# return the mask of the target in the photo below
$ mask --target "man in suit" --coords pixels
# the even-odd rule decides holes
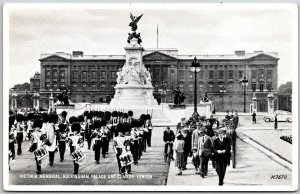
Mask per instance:
[[[213,145],[214,150],[213,151],[215,156],[216,166],[216,171],[218,175],[219,179],[219,186],[221,186],[223,185],[223,181],[225,176],[227,164],[228,166],[230,162],[230,140],[225,136],[226,132],[225,128],[220,128],[218,131],[218,137],[214,140]]]
[[[186,128],[182,129],[181,133],[183,137],[184,143],[185,141],[184,146],[184,155],[185,165],[182,170],[186,170],[187,160],[188,156],[191,156],[191,151],[192,153],[191,146],[191,135],[189,131],[189,128]]]
[[[191,143],[191,150],[194,148],[198,148],[198,142],[199,138],[201,135],[201,127],[203,127],[203,125],[201,124],[197,126],[197,130],[194,130],[192,134]]]
[[[207,176],[208,168],[208,162],[213,150],[213,144],[211,139],[207,134],[204,127],[202,127],[201,130],[201,135],[198,141],[198,151],[200,159],[200,175],[203,179],[205,175],[206,176]]]
[[[163,140],[165,143],[164,155],[166,159],[167,153],[168,145],[170,145],[171,153],[171,159],[174,160],[173,155],[173,143],[175,139],[175,135],[173,131],[169,129],[171,128],[169,127],[170,126],[166,127],[166,129],[163,134]]]

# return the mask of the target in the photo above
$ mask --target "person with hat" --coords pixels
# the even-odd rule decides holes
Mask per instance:
[[[221,187],[224,183],[224,179],[227,165],[229,165],[230,159],[230,149],[231,149],[230,145],[230,141],[226,136],[226,129],[224,128],[220,128],[218,131],[218,136],[213,142],[213,150],[215,158],[216,167],[216,171],[218,175],[219,179],[219,184]]]
[[[67,132],[67,125],[66,125],[62,123],[61,122],[58,126],[59,130],[58,135],[58,142],[60,158],[60,162],[63,162],[64,160],[64,156],[66,148]]]
[[[45,144],[47,145],[47,149],[49,153],[49,165],[52,166],[53,166],[54,160],[54,156],[56,148],[56,135],[55,130],[56,132],[56,126],[55,126],[58,121],[58,115],[56,114],[50,114],[49,117],[49,124],[46,133],[47,138]]]
[[[82,150],[84,145],[83,137],[80,134],[81,127],[80,124],[81,123],[75,122],[71,124],[71,129],[73,133],[73,135],[68,138],[69,144],[70,142],[70,147],[71,153],[73,153],[78,149]],[[74,169],[73,174],[78,174],[79,168],[79,164],[77,160],[73,158]]]
[[[95,128],[92,134],[93,142],[94,142],[93,145],[93,149],[95,153],[95,160],[96,164],[99,164],[100,162],[100,155],[102,144],[102,135],[101,130],[102,124],[99,120],[95,120],[94,123],[94,128]]]
[[[22,114],[17,114],[16,119],[17,123],[16,124],[12,126],[12,130],[16,132],[16,139],[18,147],[17,148],[17,155],[18,155],[22,154],[22,150],[23,134],[25,129],[25,125],[23,123],[24,119],[24,115]]]
[[[179,132],[176,136],[176,139],[174,143],[174,149],[176,154],[176,158],[175,165],[178,169],[178,173],[175,175],[182,175],[182,171],[186,164],[185,165],[184,152],[184,147],[185,141],[184,143],[183,137]]]
[[[197,124],[197,129],[193,131],[192,135],[191,144],[191,148],[197,148],[198,150],[198,141],[201,135],[204,135],[202,134],[201,133],[201,127],[203,127],[202,124]]]
[[[102,119],[101,121],[100,119],[101,126],[102,126],[100,131],[102,135],[102,155],[104,159],[108,153],[109,145],[109,140],[110,132],[106,124],[107,124],[106,120]]]
[[[139,152],[139,141],[138,134],[139,134],[138,130],[138,126],[140,125],[138,120],[134,119],[131,122],[131,140],[130,149],[133,157],[133,161],[135,165],[138,164]]]
[[[130,110],[128,112],[128,123],[131,123],[133,119],[133,112],[134,111]]]
[[[184,157],[185,165],[182,170],[186,170],[187,160],[188,156],[192,155],[191,154],[191,135],[189,131],[189,128],[185,127],[181,130],[181,134],[184,141],[185,142],[184,147]]]
[[[181,122],[178,123],[176,128],[177,130],[176,131],[177,133],[183,128],[186,126],[186,121],[184,117],[182,119],[181,117]]]
[[[200,158],[200,175],[203,179],[205,175],[206,176],[207,176],[208,168],[208,162],[213,150],[213,144],[211,139],[207,134],[205,130],[206,129],[202,127],[201,130],[201,134],[204,134],[202,135],[201,135],[198,141],[198,154]]]
[[[32,126],[34,130],[32,134],[33,138],[34,138],[33,143],[36,145],[34,150],[33,151],[35,151],[37,149],[41,148],[43,145],[43,143],[41,139],[42,133],[43,133],[41,129],[42,129],[43,123],[44,122],[40,119],[35,119]],[[34,153],[35,157],[37,169],[36,172],[37,174],[41,174],[42,173],[41,170],[41,160],[38,160],[36,153],[35,155]]]
[[[127,166],[123,167],[121,166],[120,157],[123,153],[129,151],[130,147],[129,149],[130,144],[129,140],[124,136],[125,126],[123,123],[119,123],[116,128],[117,132],[118,132],[118,136],[115,137],[113,141],[113,147],[115,151],[118,164],[120,174],[123,175],[125,175],[126,170],[130,175],[129,167]]]
[[[163,134],[163,141],[165,142],[164,157],[166,161],[167,155],[168,146],[170,146],[170,149],[171,159],[174,160],[173,155],[173,143],[175,139],[175,135],[173,131],[171,130],[169,126],[167,126],[166,129]]]
[[[194,165],[195,169],[195,174],[199,174],[200,158],[197,150],[199,150],[195,147],[193,147],[192,150],[193,154],[192,152],[192,164]]]
[[[145,128],[147,128],[148,131],[146,139],[147,143],[147,146],[150,147],[151,147],[151,143],[152,133],[153,128],[151,120],[151,115],[149,114],[146,115]]]

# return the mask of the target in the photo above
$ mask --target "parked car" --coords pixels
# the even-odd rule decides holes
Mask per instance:
[[[278,122],[292,122],[292,113],[288,111],[279,110],[275,110],[277,111],[273,111],[275,112],[271,114],[267,114],[264,118],[264,121],[267,122],[274,122],[275,120],[275,115],[277,115],[277,118]]]

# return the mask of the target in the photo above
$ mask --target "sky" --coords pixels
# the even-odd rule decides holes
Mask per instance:
[[[27,82],[34,75],[35,71],[40,71],[40,65],[39,58],[41,53],[45,53],[81,51],[88,55],[122,55],[126,53],[124,49],[130,29],[128,25],[130,21],[130,11],[135,15],[144,14],[138,24],[138,30],[141,34],[143,48],[156,48],[157,26],[158,30],[159,48],[177,48],[180,54],[198,55],[207,54],[232,54],[237,50],[243,50],[250,52],[261,50],[268,52],[278,52],[279,59],[278,72],[278,86],[288,81],[292,81],[292,71],[296,57],[294,43],[298,41],[295,23],[297,18],[295,12],[288,8],[277,6],[260,6],[248,8],[245,6],[240,8],[223,6],[211,7],[199,6],[192,7],[177,7],[160,10],[160,6],[131,9],[131,5],[124,9],[103,9],[99,6],[95,8],[67,9],[69,8],[50,9],[32,8],[28,7],[20,9],[9,8],[9,26],[8,30],[9,36],[9,88],[17,84]]]

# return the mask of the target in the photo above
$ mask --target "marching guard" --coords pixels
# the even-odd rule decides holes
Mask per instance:
[[[74,122],[71,127],[72,131],[75,134],[68,138],[68,140],[70,144],[70,149],[72,154],[74,166],[74,169],[73,174],[78,174],[79,168],[79,164],[81,159],[86,156],[83,153],[83,147],[84,143],[83,138],[80,134],[81,127],[79,123],[78,122]]]
[[[40,119],[35,119],[33,125],[34,132],[32,133],[33,139],[34,137],[33,143],[36,144],[35,149],[33,151],[41,149],[42,146],[44,146],[43,144],[42,133],[43,135],[42,129],[41,131],[43,125],[43,121]],[[42,173],[41,168],[41,158],[38,157],[42,155],[38,155],[43,153],[34,152],[34,154],[36,162],[37,169],[36,172],[37,174],[41,174]]]
[[[96,164],[99,164],[100,162],[100,153],[102,145],[102,139],[101,126],[101,122],[98,120],[97,119],[94,123],[94,128],[95,128],[92,134],[93,141],[94,141],[93,145],[93,149],[95,153],[95,160]]]
[[[60,162],[63,162],[64,160],[64,156],[66,149],[66,142],[68,134],[67,129],[67,125],[66,125],[62,123],[61,122],[58,126],[59,130],[58,135],[58,142],[60,158]]]
[[[47,138],[45,144],[47,145],[47,149],[49,153],[49,165],[52,166],[53,166],[54,161],[54,157],[56,148],[56,132],[55,134],[56,129],[55,125],[58,121],[58,115],[56,114],[50,114],[49,117],[49,123],[48,128],[46,133]]]

